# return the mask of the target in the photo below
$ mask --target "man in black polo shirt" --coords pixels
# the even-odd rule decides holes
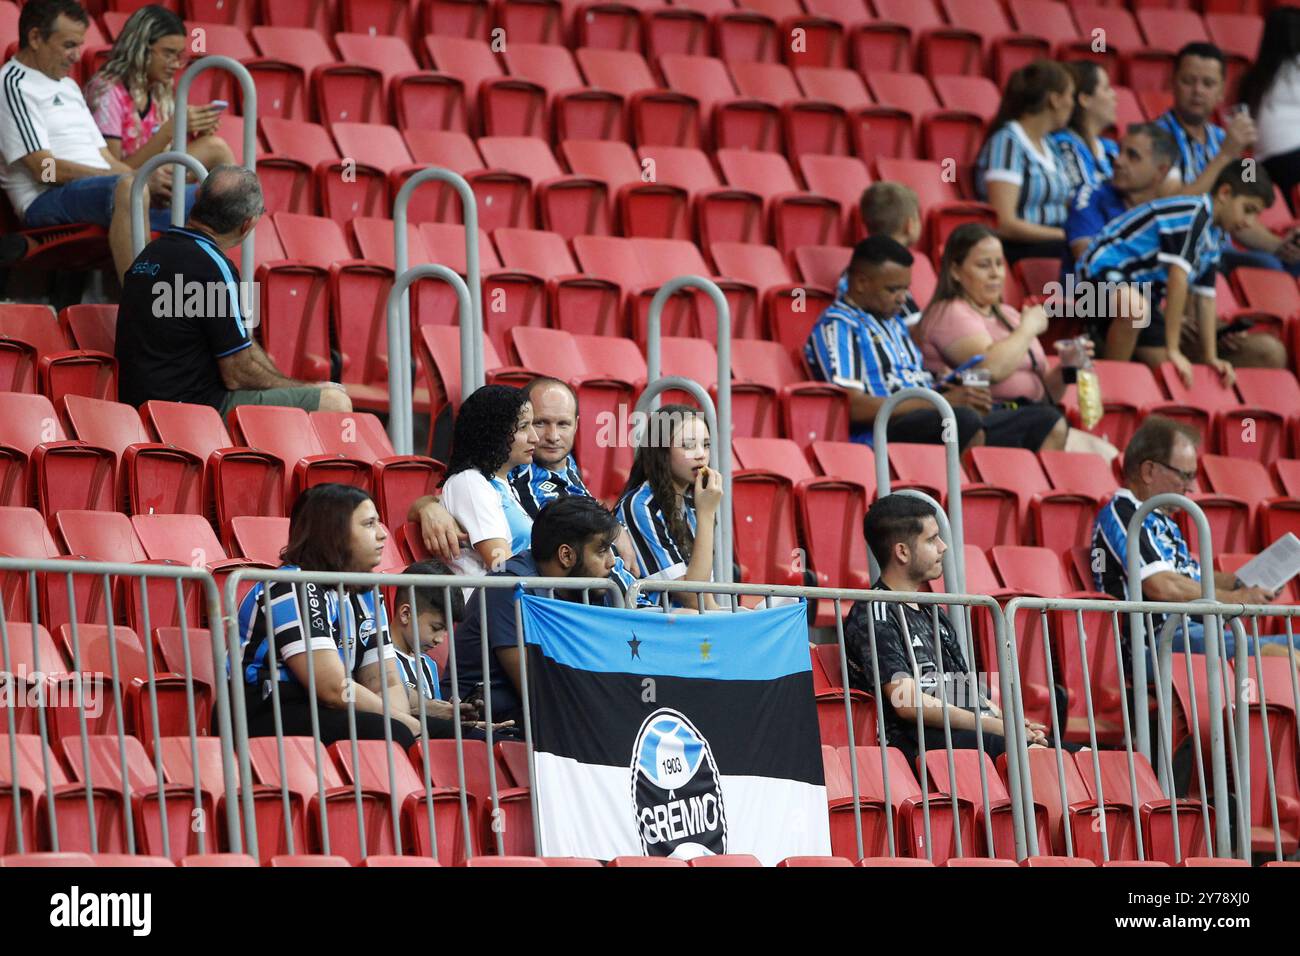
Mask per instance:
[[[1006,749],[1001,711],[971,684],[964,655],[946,614],[938,610],[942,662],[936,662],[933,625],[936,606],[859,601],[853,606],[844,631],[852,686],[875,695],[874,672],[868,621],[874,621],[875,649],[879,667],[887,743],[903,750],[914,764],[919,750],[916,723],[917,708],[921,709],[926,751],[945,749],[941,692],[947,700],[953,748],[976,749],[976,711],[980,714],[984,751],[994,759]],[[869,510],[864,522],[865,537],[882,571],[874,589],[915,592],[942,575],[942,556],[946,550],[932,507],[912,496],[893,494],[878,499]],[[1043,724],[1026,723],[1030,745],[1046,743]],[[920,676],[919,696],[912,662]],[[944,691],[937,690],[942,678]]]
[[[235,165],[216,165],[201,185],[185,227],[172,227],[145,247],[127,270],[118,314],[115,351],[119,364],[119,400],[137,407],[149,399],[212,405],[224,415],[238,405],[283,405],[312,410],[351,411],[351,403],[342,385],[299,381],[283,376],[252,335],[237,269],[222,251],[238,245],[266,211],[256,173]]]

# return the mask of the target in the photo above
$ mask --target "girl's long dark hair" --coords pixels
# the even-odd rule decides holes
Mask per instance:
[[[646,482],[650,486],[655,506],[665,518],[669,532],[683,558],[689,561],[693,548],[693,536],[684,513],[677,508],[676,492],[672,482],[670,455],[673,443],[679,441],[679,431],[686,421],[695,418],[704,419],[703,412],[698,408],[681,404],[670,404],[650,413],[645,433],[641,438],[628,479],[621,497],[625,497]]]
[[[344,572],[352,570],[351,535],[352,516],[359,505],[373,499],[363,488],[336,483],[327,483],[310,487],[298,496],[291,512],[288,542],[280,555],[284,562],[311,571]]]
[[[465,399],[456,418],[448,467],[443,483],[454,474],[471,469],[477,470],[489,479],[508,461],[520,412],[528,397],[524,389],[499,385],[484,385]]]
[[[1080,100],[1081,95],[1094,95],[1105,71],[1101,65],[1092,60],[1074,60],[1063,64],[1074,84],[1074,109],[1066,126],[1086,139],[1084,123],[1086,111]]]
[[[149,5],[137,9],[126,22],[113,45],[106,62],[87,84],[85,94],[88,105],[93,111],[100,100],[115,83],[123,83],[130,93],[137,109],[144,110],[151,97],[158,108],[158,118],[164,122],[173,115],[174,99],[171,85],[164,83],[150,84],[147,73],[152,44],[167,36],[189,37],[184,21],[172,11],[159,5]]]
[[[1277,6],[1267,16],[1261,36],[1259,49],[1253,62],[1241,77],[1236,99],[1247,104],[1253,114],[1257,115],[1261,102],[1284,64],[1300,55],[1300,8],[1293,6]]]
[[[1053,60],[1038,59],[1013,72],[1007,83],[997,113],[990,122],[985,134],[985,142],[998,130],[1010,122],[1041,111],[1047,107],[1049,94],[1066,92],[1071,82],[1070,74],[1062,64]]]

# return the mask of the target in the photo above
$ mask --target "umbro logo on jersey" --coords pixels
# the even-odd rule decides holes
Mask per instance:
[[[539,490],[547,493],[552,492],[557,490],[559,486],[555,481],[549,481],[542,482],[539,486]]]

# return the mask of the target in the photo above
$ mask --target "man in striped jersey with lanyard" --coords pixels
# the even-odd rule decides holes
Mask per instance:
[[[851,439],[857,442],[872,445],[874,419],[888,396],[904,388],[935,388],[933,376],[923,366],[920,351],[911,337],[902,313],[908,298],[913,256],[904,246],[890,237],[876,234],[857,244],[835,302],[824,312],[810,332],[803,354],[815,378],[843,387],[849,395]],[[932,405],[920,399],[902,402],[893,411],[888,429],[889,441],[937,444],[954,439],[963,451],[971,443],[1036,448],[1041,442],[1034,416],[1018,409],[994,409],[989,387],[946,383],[939,389],[954,410],[957,435],[945,435],[942,418]]]

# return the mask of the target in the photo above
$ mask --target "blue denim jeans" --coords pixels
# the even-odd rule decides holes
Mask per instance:
[[[91,223],[108,228],[114,211],[115,193],[120,174],[84,178],[46,190],[29,205],[24,217],[25,225],[30,228],[81,223]],[[171,226],[170,206],[149,209],[150,227],[157,232]],[[192,184],[186,188],[185,214],[192,207],[197,186]]]

